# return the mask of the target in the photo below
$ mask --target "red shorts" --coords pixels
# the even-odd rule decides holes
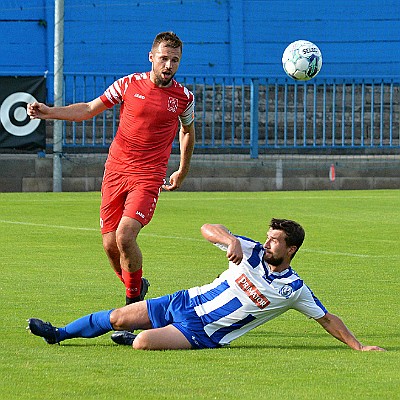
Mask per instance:
[[[101,192],[102,196],[100,211],[100,221],[101,233],[104,234],[109,232],[116,231],[122,217],[125,216],[132,218],[140,222],[144,226],[150,222],[153,216],[163,181],[157,178],[153,180],[146,179],[136,176],[127,176],[116,173],[106,171],[103,179]]]

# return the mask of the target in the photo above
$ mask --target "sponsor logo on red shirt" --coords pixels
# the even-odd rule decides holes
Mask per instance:
[[[236,279],[236,283],[255,305],[261,309],[265,308],[271,303],[257,288],[248,278],[244,273],[238,278]]]

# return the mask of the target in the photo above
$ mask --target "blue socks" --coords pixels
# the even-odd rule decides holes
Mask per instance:
[[[104,334],[108,332],[114,330],[110,322],[110,315],[113,309],[89,314],[70,323],[63,328],[58,328],[58,335],[59,341],[63,341],[63,340],[82,337],[83,338],[93,338]]]

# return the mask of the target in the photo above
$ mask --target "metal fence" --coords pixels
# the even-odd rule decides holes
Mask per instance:
[[[315,79],[305,83],[288,80],[243,76],[210,76],[204,77],[186,76],[178,79],[195,94],[196,104],[196,148],[238,151],[248,151],[252,158],[256,158],[260,152],[290,149],[300,150],[319,149],[363,149],[376,150],[400,148],[400,97],[399,80],[391,78],[378,79],[351,79],[344,78],[327,81]],[[77,123],[65,122],[63,130],[63,147],[79,149],[107,149],[116,133],[119,120],[119,108],[118,106],[90,120]],[[88,101],[100,95],[117,77],[112,75],[88,74],[65,74],[65,104],[81,101]]]

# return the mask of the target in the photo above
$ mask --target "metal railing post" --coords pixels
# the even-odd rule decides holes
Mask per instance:
[[[54,106],[58,107],[63,105],[63,71],[64,49],[64,0],[55,0],[55,21],[54,66]],[[62,165],[61,161],[62,153],[62,140],[63,122],[59,120],[54,121],[53,142],[53,192],[62,192]]]
[[[253,160],[258,158],[258,143],[259,135],[258,128],[259,130],[258,123],[258,111],[259,89],[259,82],[257,78],[254,79],[252,78],[250,83],[251,87],[250,106],[250,156]]]

